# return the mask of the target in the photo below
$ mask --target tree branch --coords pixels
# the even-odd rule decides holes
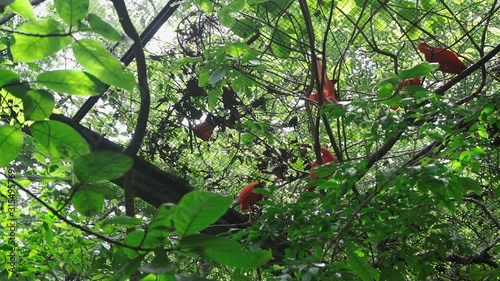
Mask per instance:
[[[130,18],[124,0],[111,0],[119,17],[119,20],[125,33],[134,41],[133,48],[135,54],[136,60],[138,80],[138,84],[141,98],[140,103],[140,109],[135,129],[131,140],[128,146],[123,151],[126,155],[133,156],[137,154],[145,134],[149,115],[150,105],[150,95],[147,77],[147,68],[143,48],[140,37],[135,28]]]

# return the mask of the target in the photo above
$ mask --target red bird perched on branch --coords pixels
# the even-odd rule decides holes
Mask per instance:
[[[205,141],[208,141],[212,135],[215,125],[207,119],[207,120],[197,125],[193,128],[195,135]]]
[[[336,156],[326,148],[320,148],[321,156],[321,160],[323,165],[331,162],[338,163],[338,160]],[[314,172],[315,173],[310,173],[310,180],[316,180],[316,173]],[[311,170],[316,167],[318,166],[318,162],[316,161],[314,161],[311,166]],[[309,191],[311,192],[315,190],[316,186],[312,186],[314,187],[309,187],[308,190]]]
[[[401,89],[409,85],[413,85],[420,86],[421,84],[421,82],[419,77],[415,77],[417,78],[408,79],[404,80],[400,85],[399,88]]]
[[[253,210],[253,206],[263,199],[265,195],[261,194],[258,194],[253,191],[255,187],[263,187],[263,184],[259,182],[254,182],[246,185],[241,191],[238,197],[238,199],[233,206],[234,208],[234,205],[239,203],[240,206],[240,210],[244,211],[245,210],[249,210],[249,222],[251,222],[251,218]]]
[[[420,86],[421,84],[420,78],[418,77],[410,79],[408,79],[404,80],[399,86],[399,87],[397,88],[402,89],[407,86],[411,85]],[[399,107],[391,107],[391,109],[395,111],[399,109]]]
[[[338,103],[336,96],[335,97],[336,92],[333,81],[328,79],[326,72],[327,71],[323,72],[323,61],[318,59],[316,62],[317,66],[317,70],[319,74],[317,77],[320,83],[323,81],[323,98],[322,96],[323,102],[324,102],[328,100],[336,104]],[[314,92],[308,97],[312,100],[319,102],[319,97],[317,92]]]
[[[436,62],[440,64],[438,70],[444,72],[454,74],[458,74],[465,70],[467,67],[459,58],[457,54],[449,50],[435,47],[431,47],[426,43],[420,42],[417,47],[420,52],[424,53],[425,59],[429,62]]]

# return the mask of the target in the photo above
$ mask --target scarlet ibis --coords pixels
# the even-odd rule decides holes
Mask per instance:
[[[323,72],[323,61],[318,59],[316,62],[319,75],[317,77],[321,83],[323,78],[323,102],[327,101],[327,100],[332,102],[336,104],[338,103],[336,96],[335,97],[336,92],[333,81],[329,79],[326,73],[326,72],[327,71]],[[318,94],[319,93],[315,92],[308,97],[312,100],[319,102]]]
[[[420,77],[415,77],[417,78],[407,79],[405,80],[401,83],[399,88],[401,89],[409,85],[413,85],[420,86],[421,84]]]
[[[399,89],[403,89],[405,87],[409,85],[413,85],[420,86],[421,84],[420,78],[418,77],[410,79],[408,79],[404,80],[399,86]],[[399,107],[391,107],[391,109],[395,111],[399,109]]]
[[[237,203],[238,202],[242,211],[247,210],[249,211],[249,222],[251,222],[251,218],[253,210],[253,206],[263,199],[264,198],[263,194],[258,194],[253,191],[255,187],[262,187],[263,185],[262,183],[258,182],[254,182],[246,185],[241,191],[238,197]]]
[[[438,70],[447,73],[458,74],[465,70],[467,67],[459,58],[457,54],[449,50],[435,47],[430,47],[426,42],[420,42],[417,47],[419,51],[425,55],[425,59],[429,62],[436,62],[440,64]]]
[[[322,164],[327,164],[331,162],[338,163],[338,160],[336,156],[326,148],[320,148]],[[316,173],[314,172],[315,173],[310,173],[310,180],[316,180]],[[312,169],[318,166],[318,165],[317,161],[314,161],[311,166],[311,170]],[[314,186],[308,188],[308,191],[312,191],[311,192],[315,190],[316,186]]]
[[[195,135],[205,141],[208,141],[212,135],[213,131],[214,127],[215,129],[215,124],[209,120],[208,119],[203,122],[197,125],[193,128]]]

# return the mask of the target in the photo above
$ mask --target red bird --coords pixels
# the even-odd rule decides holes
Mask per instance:
[[[419,77],[415,77],[417,78],[408,79],[404,80],[400,85],[399,88],[401,89],[409,85],[413,85],[420,86],[421,84],[421,82]]]
[[[316,62],[317,64],[317,69],[319,74],[317,78],[318,78],[321,84],[322,78],[323,80],[323,102],[327,101],[327,100],[337,104],[338,102],[335,95],[336,91],[332,80],[328,79],[326,72],[327,71],[323,72],[323,61],[318,59]],[[318,92],[314,92],[308,97],[312,100],[319,102]]]
[[[244,211],[245,210],[249,210],[249,222],[251,222],[253,209],[253,205],[257,204],[257,202],[261,201],[264,197],[264,195],[253,192],[254,188],[259,187],[263,187],[263,184],[259,182],[254,182],[246,185],[241,191],[238,197],[237,204],[238,202],[240,206],[240,210]]]
[[[420,78],[418,77],[410,79],[408,79],[404,80],[399,86],[399,89],[402,89],[407,86],[410,85],[420,86],[421,84]],[[399,109],[399,107],[391,107],[391,109],[395,111]]]
[[[326,148],[320,148],[322,164],[327,164],[331,162],[338,163],[338,160],[336,156]],[[316,180],[316,173],[314,172],[315,173],[310,173],[310,180]],[[314,161],[311,166],[311,170],[316,167],[318,166],[318,165],[317,161]],[[315,190],[316,186],[312,186],[314,187],[309,187],[308,190],[309,191],[311,192]]]
[[[458,74],[465,70],[467,67],[459,58],[457,54],[451,51],[446,49],[430,47],[427,43],[420,42],[417,47],[420,52],[424,53],[425,59],[429,62],[436,62],[440,64],[438,70],[447,73]]]
[[[195,135],[205,141],[207,141],[211,138],[213,131],[214,127],[215,127],[212,123],[207,120],[197,125],[193,128]]]

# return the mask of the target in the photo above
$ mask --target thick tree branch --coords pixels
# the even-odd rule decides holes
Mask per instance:
[[[119,17],[120,22],[124,31],[134,42],[132,47],[135,53],[137,69],[139,91],[141,96],[140,103],[140,109],[135,129],[131,140],[128,146],[123,151],[126,155],[133,156],[138,152],[146,131],[150,107],[150,95],[147,77],[147,68],[143,48],[140,37],[135,28],[130,18],[124,0],[111,0]]]
[[[488,53],[480,59],[477,62],[470,66],[458,75],[452,79],[447,83],[441,87],[436,90],[435,93],[439,95],[444,95],[448,89],[449,89],[467,76],[476,70],[480,68],[487,62],[493,58],[494,56],[500,52],[500,44],[493,49]]]

